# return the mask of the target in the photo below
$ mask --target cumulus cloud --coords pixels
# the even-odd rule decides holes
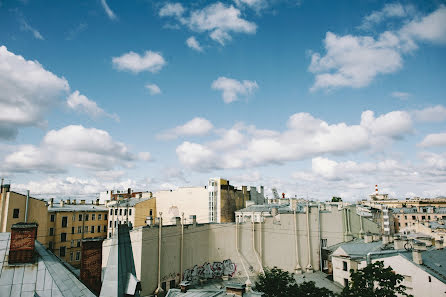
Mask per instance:
[[[240,96],[247,96],[253,93],[254,90],[258,88],[258,84],[254,81],[245,80],[241,81],[236,80],[231,78],[224,77],[220,77],[213,82],[211,87],[216,90],[222,91],[222,97],[225,103],[230,103],[238,100]]]
[[[268,6],[268,4],[267,0],[234,0],[234,1],[238,7],[243,7],[241,8],[248,7],[258,12]]]
[[[415,11],[414,7],[410,5],[403,6],[402,4],[398,3],[390,3],[385,5],[382,9],[378,11],[374,11],[369,15],[364,18],[362,24],[358,27],[359,29],[368,30],[374,26],[390,18],[401,18],[406,17],[413,14]]]
[[[161,53],[149,51],[146,51],[143,56],[131,51],[121,56],[112,58],[113,65],[119,70],[123,70],[130,71],[134,73],[138,73],[144,71],[148,71],[154,73],[158,72],[163,68],[166,63]]]
[[[445,146],[446,146],[446,133],[436,133],[432,134],[428,134],[419,145],[419,146],[424,147]]]
[[[149,91],[150,95],[154,95],[161,94],[162,92],[160,88],[155,84],[148,84],[145,86]]]
[[[391,93],[391,96],[402,100],[407,100],[411,95],[410,93],[404,92],[403,92],[396,91]]]
[[[186,40],[186,43],[188,47],[197,51],[202,52],[203,50],[199,43],[193,35]]]
[[[106,116],[114,119],[119,122],[119,118],[116,114],[112,115],[107,113],[97,105],[97,103],[89,99],[78,91],[74,91],[67,99],[67,106],[71,109],[81,112],[85,113],[94,118],[102,116]]]
[[[196,117],[184,124],[163,132],[156,136],[160,139],[164,139],[166,140],[171,139],[175,139],[179,137],[186,136],[200,136],[205,135],[210,132],[214,128],[211,122],[204,118]]]
[[[45,69],[41,64],[36,61],[25,60],[22,56],[17,55],[7,50],[6,46],[0,46],[0,111],[0,138],[13,138],[17,133],[19,127],[32,126],[43,126],[46,124],[44,117],[49,110],[56,105],[60,97],[69,90],[69,84],[65,78],[59,77]]]
[[[417,121],[424,122],[441,122],[446,120],[446,107],[445,107],[441,105],[439,105],[432,107],[428,107],[421,110],[417,110],[413,112],[414,116]]]
[[[273,164],[282,164],[290,161],[301,160],[325,154],[343,154],[367,150],[384,141],[391,142],[402,138],[407,134],[412,132],[411,120],[407,113],[396,111],[376,117],[372,111],[364,111],[359,125],[348,125],[344,123],[330,124],[307,113],[297,113],[288,118],[287,129],[283,131],[272,131],[258,130],[254,127],[239,124],[226,131],[219,131],[219,139],[203,143],[193,143],[187,140],[177,147],[176,153],[181,163],[187,167],[198,170],[243,168]]]
[[[29,145],[18,146],[16,151],[6,156],[2,165],[4,169],[14,172],[32,172],[34,171],[52,173],[50,172],[64,172],[73,167],[99,171],[110,170],[116,167],[128,166],[131,162],[137,160],[139,157],[130,152],[125,144],[113,140],[109,133],[103,130],[92,128],[86,128],[80,125],[71,125],[58,130],[50,130],[44,137],[39,146]],[[139,158],[148,157],[147,153],[143,153]]]
[[[108,17],[112,20],[116,20],[117,18],[115,14],[110,8],[107,3],[106,0],[101,0],[101,4],[104,10]]]
[[[315,81],[310,90],[314,91],[320,89],[329,89],[343,87],[361,88],[369,85],[378,75],[394,73],[403,67],[403,55],[413,52],[421,41],[426,41],[434,43],[446,43],[446,6],[441,6],[429,15],[419,18],[414,18],[396,31],[386,31],[380,34],[376,38],[371,36],[337,35],[328,31],[324,40],[325,54],[315,53],[311,54],[310,72],[315,73]]]
[[[169,3],[164,6],[160,9],[159,14],[162,17],[173,17],[182,25],[186,26],[191,30],[197,32],[206,32],[209,34],[210,38],[223,45],[228,41],[232,39],[231,34],[234,33],[238,33],[255,34],[257,28],[256,24],[248,21],[241,17],[241,11],[232,5],[227,5],[220,2],[210,4],[203,8],[190,11],[189,16],[184,16],[184,9],[181,4],[177,3],[173,4]]]

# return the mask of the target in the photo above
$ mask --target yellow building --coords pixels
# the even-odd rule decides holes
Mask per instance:
[[[81,200],[81,204],[77,204],[75,199],[71,204],[70,200],[65,201],[55,204],[50,200],[47,213],[47,217],[48,223],[47,228],[48,242],[47,247],[54,252],[54,254],[68,263],[75,267],[80,267],[81,253],[81,243],[83,238],[96,238],[101,237],[106,238],[107,230],[108,213],[106,207],[99,205],[98,201],[94,204],[85,204],[85,200]]]
[[[112,237],[112,236],[117,230],[117,224],[128,224],[129,226],[136,227],[145,226],[146,224],[147,217],[156,218],[156,198],[152,197],[148,197],[146,198],[130,198],[121,200],[113,201],[107,204],[108,212],[109,216],[108,225],[108,238]]]
[[[22,194],[10,191],[10,185],[2,185],[0,199],[0,232],[11,232],[11,226],[19,222],[38,223],[39,227],[38,226],[37,240],[42,244],[47,245],[47,202],[42,199],[33,198]]]

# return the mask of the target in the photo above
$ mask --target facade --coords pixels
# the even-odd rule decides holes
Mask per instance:
[[[145,198],[132,198],[121,200],[111,202],[107,204],[108,218],[108,233],[107,235],[109,239],[117,232],[117,228],[119,224],[126,224],[132,227],[138,227],[146,225],[146,221],[148,217],[156,218],[157,209],[156,199],[152,197]]]
[[[48,223],[46,228],[47,246],[54,254],[74,267],[79,268],[81,264],[81,252],[82,240],[88,238],[104,238],[107,236],[108,214],[107,208],[98,204],[86,204],[83,199],[79,205],[74,201],[62,201],[56,204],[51,200],[47,209],[46,219]],[[39,229],[42,229],[39,225]]]
[[[409,207],[393,208],[392,211],[393,212],[395,228],[396,232],[400,232],[410,230],[415,230],[418,223],[437,222],[441,222],[446,220],[446,207],[426,206],[420,206],[416,207]]]
[[[122,190],[109,190],[102,192],[99,193],[99,198],[100,204],[106,204],[106,202],[119,200],[133,198],[142,198],[151,197],[152,193],[150,192],[135,192],[130,188],[129,187],[126,191]]]
[[[142,290],[141,295],[151,295],[159,286],[165,291],[176,286],[181,280],[196,281],[220,277],[235,278],[246,278],[248,286],[251,282],[251,278],[259,273],[266,266],[271,267],[276,266],[290,272],[313,272],[321,269],[321,249],[327,245],[332,245],[358,237],[365,231],[378,232],[379,228],[375,223],[367,219],[363,219],[354,212],[336,207],[323,209],[314,204],[296,213],[290,211],[263,217],[260,222],[246,221],[233,223],[211,224],[200,224],[192,217],[192,223],[182,225],[180,217],[176,221],[176,225],[164,226],[156,225],[134,228],[130,233],[136,276],[141,282]],[[106,267],[112,239],[106,239],[103,246],[103,267]],[[157,279],[158,272],[160,283]]]
[[[235,217],[234,212],[245,207],[247,201],[251,201],[257,204],[264,204],[264,189],[260,186],[260,191],[257,191],[256,187],[252,187],[242,186],[240,190],[229,184],[229,181],[221,178],[211,178],[206,186],[202,187],[186,187],[175,190],[160,191],[153,194],[157,200],[157,209],[158,213],[162,213],[163,224],[167,225],[171,224],[175,224],[175,218],[180,216],[184,213],[185,218],[189,218],[191,215],[195,215],[198,223],[209,223],[213,222],[218,223],[235,222]]]

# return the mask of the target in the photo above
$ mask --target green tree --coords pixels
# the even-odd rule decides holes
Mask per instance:
[[[362,269],[355,272],[354,270],[350,270],[351,276],[351,281],[348,286],[344,288],[340,296],[343,297],[396,297],[398,293],[401,296],[408,296],[413,297],[413,296],[405,292],[406,287],[400,283],[404,280],[403,276],[395,273],[390,266],[385,268],[383,261],[378,261],[368,265]]]
[[[255,283],[255,291],[263,292],[265,297],[280,297],[284,296],[299,297],[332,297],[336,295],[334,293],[325,288],[320,288],[316,287],[314,282],[305,282],[301,284],[297,284],[293,274],[276,267],[270,268],[265,268],[265,274],[259,274],[258,279]]]
[[[340,197],[332,197],[332,202],[342,202],[342,198]]]

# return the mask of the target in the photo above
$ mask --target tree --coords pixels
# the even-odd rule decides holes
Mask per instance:
[[[397,295],[404,296],[413,297],[413,296],[405,292],[406,287],[400,283],[404,280],[403,276],[395,273],[390,266],[385,268],[383,261],[378,261],[368,265],[362,269],[355,271],[350,269],[351,281],[343,290],[340,296],[343,297],[396,297]]]
[[[336,295],[334,293],[325,288],[320,288],[316,287],[314,282],[305,282],[301,284],[297,284],[293,274],[276,267],[271,268],[273,269],[265,268],[265,274],[259,274],[258,279],[255,283],[255,291],[263,292],[265,297],[280,297],[284,296],[299,297],[331,297]]]
[[[332,197],[332,202],[342,202],[342,198],[340,197]]]

